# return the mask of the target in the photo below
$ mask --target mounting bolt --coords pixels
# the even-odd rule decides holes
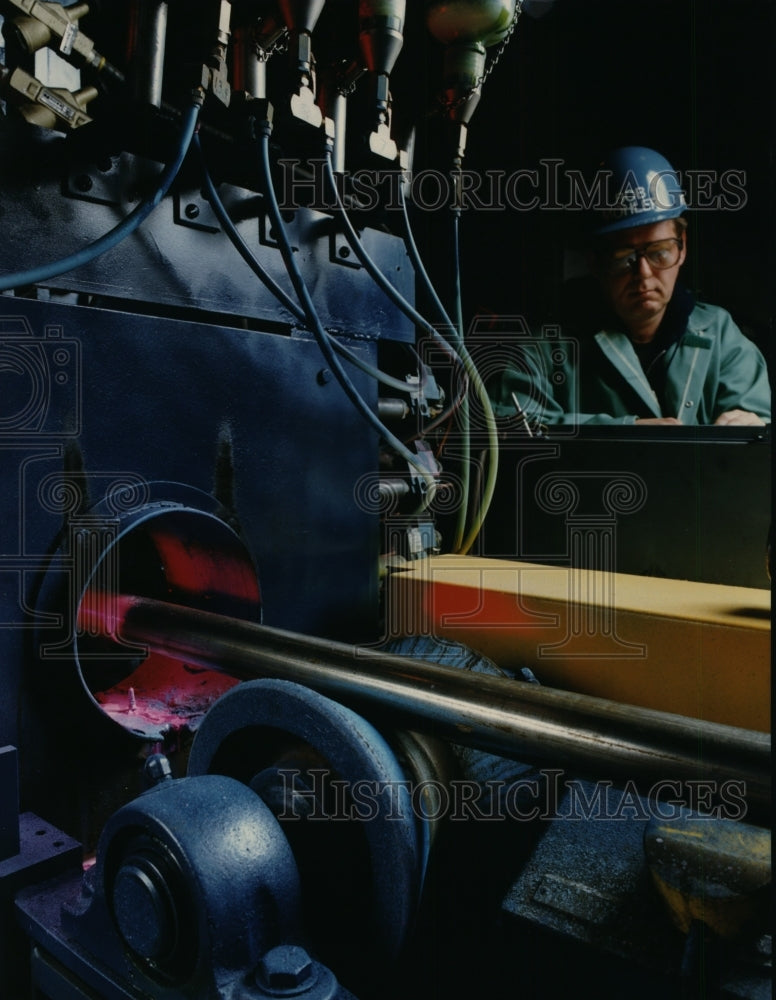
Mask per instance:
[[[147,788],[151,788],[164,781],[172,780],[172,772],[170,763],[168,759],[164,754],[157,753],[151,755],[146,759],[143,770],[143,774],[144,782]]]
[[[256,971],[256,983],[261,988],[265,988],[280,996],[293,996],[306,990],[314,984],[314,964],[303,947],[292,945],[281,945],[272,949],[263,956]]]
[[[197,205],[193,203],[188,203],[185,208],[184,213],[187,218],[191,220],[196,219],[200,213],[200,209]]]

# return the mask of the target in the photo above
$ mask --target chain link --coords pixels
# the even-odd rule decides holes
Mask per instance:
[[[522,10],[522,0],[517,0],[514,15],[506,34],[493,56],[486,66],[483,73],[474,89],[477,89],[483,85],[492,73],[502,56],[512,36],[516,29]]]
[[[263,47],[254,39],[253,45],[255,54],[260,62],[267,62],[272,55],[288,51],[289,43],[289,32],[285,28],[278,38],[266,48]]]

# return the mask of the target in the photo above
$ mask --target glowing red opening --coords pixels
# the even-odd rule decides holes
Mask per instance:
[[[214,700],[238,682],[234,678],[122,642],[121,623],[126,607],[122,594],[138,595],[255,621],[260,621],[260,594],[255,569],[247,550],[234,531],[216,517],[188,509],[170,509],[141,517],[106,548],[95,564],[77,610],[76,656],[84,687],[103,712],[130,733],[151,740],[162,739],[171,732],[183,729],[194,730]]]

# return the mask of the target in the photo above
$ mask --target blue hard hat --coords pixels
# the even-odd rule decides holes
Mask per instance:
[[[651,148],[637,146],[618,147],[607,155],[597,169],[604,172],[602,189],[605,194],[592,219],[592,234],[599,235],[676,218],[686,212],[687,206],[677,173],[665,157]]]

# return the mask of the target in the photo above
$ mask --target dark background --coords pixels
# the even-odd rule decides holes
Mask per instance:
[[[561,0],[527,1],[516,31],[487,82],[469,128],[465,168],[478,171],[540,169],[542,159],[563,159],[563,169],[589,169],[608,148],[628,144],[656,147],[680,171],[739,171],[745,174],[746,204],[734,210],[690,212],[690,251],[682,279],[705,300],[729,309],[743,329],[767,352],[771,331],[774,217],[772,160],[774,77],[770,64],[773,50],[773,6],[770,0]],[[465,211],[461,223],[462,286],[465,321],[478,314],[524,315],[534,326],[553,320],[575,220],[569,213],[545,208],[522,212],[508,207],[499,212]],[[449,297],[452,266],[448,212],[416,214],[416,223],[437,281]],[[410,46],[401,56],[411,62],[416,85],[424,74],[431,92],[440,46],[432,43],[420,59]],[[434,118],[419,130],[419,156],[434,151]],[[429,165],[416,156],[415,169]]]

